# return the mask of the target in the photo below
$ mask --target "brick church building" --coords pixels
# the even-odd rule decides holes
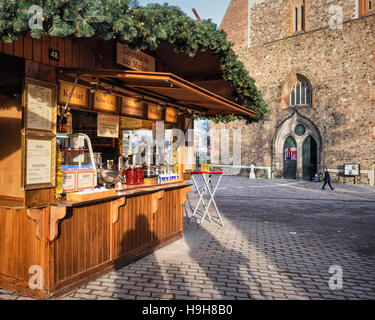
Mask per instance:
[[[232,0],[223,19],[220,28],[226,31],[229,40],[234,43],[234,48],[261,91],[269,110],[262,121],[248,125],[240,121],[224,124],[211,123],[211,128],[242,128],[242,165],[251,165],[271,167],[273,177],[310,180],[315,172],[322,173],[324,167],[328,167],[335,182],[352,183],[355,179],[343,176],[344,164],[360,164],[360,177],[356,177],[356,183],[374,184],[375,158],[375,0]]]

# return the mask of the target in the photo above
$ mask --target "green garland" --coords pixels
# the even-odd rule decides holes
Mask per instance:
[[[63,190],[63,186],[62,188],[63,182],[63,175],[61,163],[62,163],[62,155],[59,147],[57,144],[56,151],[56,175],[55,198],[56,200],[60,200],[62,196]]]
[[[235,101],[247,108],[257,112],[256,118],[246,118],[250,121],[262,119],[267,111],[267,106],[255,84],[255,82],[232,49],[233,44],[226,39],[226,33],[222,30],[218,30],[216,25],[209,20],[197,21],[190,18],[177,7],[166,5],[151,4],[143,7],[130,0],[43,0],[38,1],[26,0],[1,0],[0,5],[0,38],[6,42],[14,41],[19,35],[29,32],[29,20],[34,13],[28,13],[29,8],[35,4],[43,7],[43,30],[35,29],[30,31],[33,38],[39,38],[46,35],[68,38],[91,37],[97,34],[105,40],[114,38],[118,41],[124,43],[137,50],[153,50],[157,49],[161,41],[167,41],[178,50],[187,54],[193,58],[198,51],[209,51],[214,55],[218,57],[224,80],[228,82],[235,90]],[[218,122],[228,122],[239,118],[237,115],[209,117]]]

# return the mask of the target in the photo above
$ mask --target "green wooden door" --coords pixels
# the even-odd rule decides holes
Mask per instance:
[[[286,140],[284,144],[284,150],[284,178],[287,179],[296,179],[297,165],[297,159],[290,149],[293,148],[297,148],[296,142],[293,137],[289,136]]]
[[[311,136],[307,136],[303,143],[302,149],[303,155],[303,179],[309,181],[311,181],[313,176],[314,176],[317,171],[317,148],[316,141]]]

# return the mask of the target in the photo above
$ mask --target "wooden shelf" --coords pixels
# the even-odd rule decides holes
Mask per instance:
[[[92,144],[92,146],[101,147],[105,147],[114,148],[112,145],[108,144]]]

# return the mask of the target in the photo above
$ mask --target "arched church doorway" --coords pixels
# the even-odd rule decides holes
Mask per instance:
[[[272,144],[272,166],[273,176],[288,179],[303,179],[311,181],[312,175],[322,170],[322,139],[318,129],[311,120],[302,115],[295,109],[292,114],[279,124],[275,132]]]
[[[311,181],[313,177],[317,171],[317,144],[314,138],[309,135],[305,139],[302,146],[303,157],[303,161],[302,165],[303,169],[303,180],[310,181]]]
[[[289,136],[285,141],[284,146],[284,178],[287,179],[296,179],[297,171],[297,145],[295,140],[293,137]]]

